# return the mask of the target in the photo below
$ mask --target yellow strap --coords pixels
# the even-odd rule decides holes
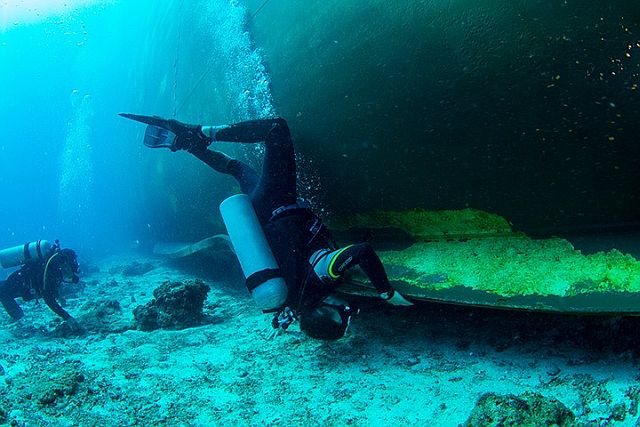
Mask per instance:
[[[53,259],[54,258],[60,254],[56,252],[56,253],[49,258],[45,266],[43,274],[43,287],[42,291],[44,292],[47,288],[47,275],[49,267],[50,264]]]
[[[329,265],[328,269],[328,273],[331,278],[335,280],[339,278],[340,276],[339,274],[337,275],[332,272],[333,267],[336,260],[341,253],[352,246],[354,245],[352,244],[351,244],[339,250],[332,258]]]

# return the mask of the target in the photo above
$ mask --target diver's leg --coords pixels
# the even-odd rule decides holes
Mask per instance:
[[[238,182],[243,192],[250,195],[255,189],[258,181],[258,175],[249,165],[238,160],[232,158],[223,153],[208,149],[197,149],[195,148],[190,151],[192,154],[218,172],[233,176]]]
[[[234,176],[240,184],[244,192],[250,194],[254,207],[261,221],[269,220],[271,212],[281,206],[294,203],[297,199],[295,154],[288,126],[285,120],[280,118],[246,121],[224,126],[202,126],[202,133],[211,140],[193,147],[189,150],[197,157],[216,170]],[[260,177],[247,165],[232,159],[222,153],[206,149],[204,144],[217,141],[247,143],[265,142],[265,153],[262,171]]]
[[[7,281],[0,281],[0,302],[6,311],[14,320],[18,320],[23,317],[24,313],[20,306],[19,306],[15,300],[14,287],[9,285]]]
[[[361,243],[347,246],[334,251],[323,250],[315,252],[310,261],[319,277],[324,280],[334,281],[338,280],[344,275],[346,271],[355,266],[359,265],[380,294],[391,292],[391,286],[382,262],[369,243]]]
[[[288,126],[285,120],[279,118],[272,126],[271,130],[265,138],[265,153],[263,162],[262,173],[255,189],[251,196],[259,218],[263,221],[268,220],[271,216],[273,211],[277,208],[295,203],[297,199],[295,151]]]
[[[275,126],[283,123],[286,127],[286,122],[281,118],[274,118],[272,119],[262,119],[239,122],[234,124],[222,126],[203,126],[202,129],[203,134],[211,138],[213,142],[218,141],[227,142],[256,143],[265,141]]]
[[[13,320],[17,320],[21,319],[24,315],[23,311],[14,299],[10,298],[5,299],[1,299],[0,301],[6,311]]]

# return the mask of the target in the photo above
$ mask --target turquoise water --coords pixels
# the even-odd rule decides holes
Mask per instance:
[[[637,318],[584,318],[421,304],[405,312],[368,298],[348,337],[329,345],[292,332],[277,341],[261,340],[270,323],[245,292],[238,266],[229,251],[216,258],[201,255],[174,264],[150,255],[155,243],[195,241],[225,231],[218,210],[219,202],[240,189],[232,179],[218,175],[189,154],[149,149],[141,145],[145,127],[116,116],[123,112],[173,117],[189,123],[220,124],[281,114],[288,120],[296,143],[301,192],[324,217],[377,210],[448,209],[473,208],[504,216],[513,228],[541,236],[562,235],[587,252],[616,248],[637,258],[640,253],[640,8],[635,0],[600,2],[549,1],[307,0],[98,0],[56,1],[0,0],[0,249],[39,239],[57,240],[77,250],[86,273],[81,284],[69,291],[67,307],[87,330],[88,335],[59,338],[62,327],[44,305],[25,304],[26,318],[13,324],[0,312],[0,416],[30,425],[89,425],[111,419],[116,425],[347,425],[413,425],[463,423],[482,394],[539,392],[559,399],[588,425],[634,425],[640,396],[638,385]],[[202,277],[212,289],[205,308],[209,323],[193,330],[142,332],[132,327],[133,310],[152,300],[153,289],[168,279],[187,282]],[[259,167],[261,148],[226,145],[219,148]],[[48,407],[38,400],[70,378],[80,392],[57,395]],[[381,240],[398,232],[381,230]]]
[[[131,91],[135,84],[131,66],[140,55],[149,26],[117,4],[107,4],[77,9],[63,15],[48,16],[43,12],[40,20],[24,23],[19,20],[9,24],[0,35],[1,81],[3,95],[0,104],[3,155],[0,160],[0,180],[6,188],[1,208],[3,246],[46,236],[50,239],[60,238],[65,245],[89,248],[99,246],[101,241],[117,241],[123,238],[131,220],[122,214],[124,206],[135,218],[136,202],[132,189],[139,180],[139,163],[132,160],[133,147],[124,137],[125,131],[117,125],[113,112],[136,95]],[[110,32],[109,27],[122,29]]]
[[[64,244],[87,250],[102,250],[148,240],[153,236],[193,238],[209,231],[218,199],[212,195],[216,180],[184,156],[171,159],[165,154],[142,150],[141,137],[144,129],[117,117],[118,111],[156,114],[204,123],[229,122],[275,114],[270,97],[270,83],[259,54],[254,48],[244,27],[245,11],[233,2],[142,2],[98,1],[83,2],[76,7],[58,6],[25,2],[17,9],[6,6],[0,38],[0,61],[2,156],[0,160],[0,182],[4,187],[4,201],[0,209],[1,227],[0,246],[41,238],[60,238]]]
[[[301,192],[325,212],[344,213],[374,209],[452,209],[472,207],[504,215],[519,229],[543,233],[637,228],[640,169],[638,84],[640,79],[638,10],[633,2],[619,1],[607,5],[527,2],[512,5],[500,2],[434,4],[429,2],[374,2],[361,6],[336,2],[287,3],[248,1],[156,2],[88,1],[65,7],[24,2],[21,14],[5,6],[0,46],[2,97],[0,104],[2,142],[0,182],[4,187],[1,245],[35,239],[44,234],[87,249],[161,240],[194,240],[223,230],[215,206],[235,189],[233,181],[211,174],[187,156],[144,150],[140,144],[142,129],[115,116],[121,111],[162,115],[196,123],[224,123],[279,114],[290,122],[301,159]],[[226,146],[229,152],[259,164],[259,153]]]
[[[366,3],[316,0],[308,2],[268,2],[253,19],[251,29],[257,44],[263,48],[273,83],[273,97],[279,113],[287,117],[298,135],[298,144],[316,160],[328,202],[334,211],[350,212],[371,209],[446,209],[470,206],[505,215],[518,229],[556,231],[638,221],[640,153],[637,142],[639,55],[639,9],[635,1],[593,2],[551,1],[371,1]],[[262,1],[249,2],[256,11]]]

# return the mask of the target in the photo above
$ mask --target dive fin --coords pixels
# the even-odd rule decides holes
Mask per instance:
[[[126,118],[143,123],[150,125],[156,126],[167,129],[168,127],[168,120],[165,119],[158,116],[151,116],[139,115],[127,113],[119,113],[120,116]]]
[[[192,150],[195,146],[205,148],[212,142],[212,138],[204,134],[202,130],[202,126],[183,123],[173,119],[165,119],[158,116],[148,116],[125,113],[119,113],[120,116],[126,118],[143,123],[148,125],[145,135],[144,144],[149,147],[155,148],[162,147],[170,148],[173,152],[179,149]]]
[[[176,140],[177,136],[172,132],[166,129],[153,125],[148,125],[146,129],[144,138],[143,142],[145,146],[152,148],[168,148],[173,151],[177,151],[176,144]]]

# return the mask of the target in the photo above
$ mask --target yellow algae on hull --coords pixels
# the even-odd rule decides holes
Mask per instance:
[[[465,241],[417,243],[402,251],[391,251],[379,252],[383,263],[389,267],[391,280],[403,281],[424,289],[439,289],[460,285],[505,296],[522,295],[547,295],[568,296],[582,293],[610,291],[640,292],[640,262],[629,255],[625,255],[616,250],[590,255],[583,255],[572,247],[566,240],[557,238],[540,240],[534,240],[527,237],[473,239]],[[419,278],[434,274],[446,276],[447,281],[425,283]],[[391,266],[400,266],[411,270],[411,278],[392,274],[402,270]]]
[[[575,249],[569,241],[561,238],[533,239],[522,233],[512,233],[506,220],[496,215],[470,209],[459,211],[430,212],[424,211],[394,212],[374,212],[335,221],[345,230],[351,228],[399,228],[409,233],[417,241],[405,249],[378,251],[391,281],[405,293],[416,298],[502,307],[567,311],[610,312],[640,312],[640,305],[634,301],[640,298],[640,261],[617,250],[586,255]]]

